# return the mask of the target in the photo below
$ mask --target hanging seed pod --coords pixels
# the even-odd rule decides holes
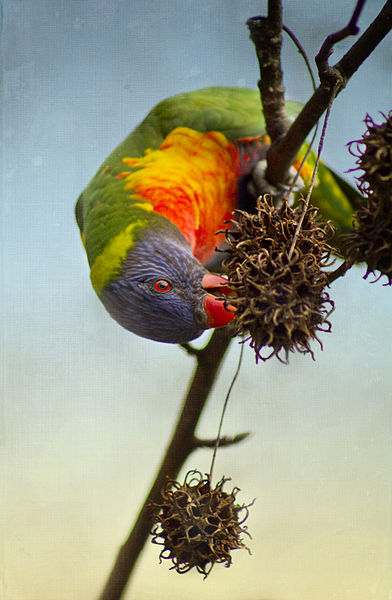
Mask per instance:
[[[291,209],[286,203],[277,209],[267,195],[257,201],[257,213],[252,215],[241,211],[235,211],[236,218],[230,231],[225,231],[230,257],[224,262],[228,277],[235,294],[229,301],[237,308],[234,323],[240,333],[249,335],[250,345],[255,351],[257,359],[266,360],[275,355],[283,362],[287,362],[290,350],[313,354],[310,343],[314,338],[321,344],[317,334],[322,331],[330,331],[331,325],[327,318],[333,307],[333,303],[325,289],[328,282],[327,275],[322,269],[326,265],[332,249],[326,242],[333,236],[333,227],[328,223],[323,223],[318,219],[316,208],[308,207],[291,256],[290,250],[297,225],[302,213],[303,204]]]
[[[392,184],[392,111],[387,115],[381,113],[385,120],[380,124],[376,124],[370,116],[366,115],[364,121],[367,128],[361,139],[348,143],[351,155],[352,154],[357,158],[355,170],[362,170],[363,174],[358,177],[358,187],[361,193],[367,196],[384,192],[390,195]]]
[[[378,126],[368,114],[365,119],[367,129],[362,138],[349,144],[350,151],[357,159],[355,169],[364,171],[358,178],[358,188],[364,194],[366,199],[363,206],[354,214],[355,220],[353,232],[343,237],[347,247],[347,258],[353,262],[365,262],[367,266],[365,279],[371,274],[375,275],[377,280],[384,274],[388,280],[387,284],[392,285],[392,111],[387,116],[383,115],[385,121]]]
[[[157,525],[153,531],[153,542],[163,546],[159,559],[170,559],[174,565],[170,567],[180,573],[185,573],[195,567],[206,578],[215,563],[223,563],[227,568],[232,563],[231,551],[235,549],[247,548],[241,539],[241,535],[247,532],[243,524],[248,515],[247,507],[235,504],[238,488],[234,488],[231,493],[224,492],[222,488],[228,479],[223,477],[212,490],[209,478],[204,478],[199,471],[189,471],[185,477],[183,485],[176,481],[168,481],[162,492],[162,503],[156,506],[158,512],[156,518]],[[243,518],[238,517],[242,511],[246,513]]]

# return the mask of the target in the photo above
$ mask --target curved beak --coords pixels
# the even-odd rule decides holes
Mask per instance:
[[[233,320],[236,309],[235,307],[225,302],[225,299],[222,295],[218,296],[213,294],[234,295],[233,291],[228,285],[227,279],[221,276],[210,273],[206,273],[203,277],[201,283],[203,288],[212,292],[206,294],[203,300],[203,306],[207,316],[207,328],[214,328],[226,326],[229,322]]]

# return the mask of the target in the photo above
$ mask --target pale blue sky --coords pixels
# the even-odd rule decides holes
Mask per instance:
[[[245,24],[247,17],[266,12],[266,1],[168,0],[4,0],[2,40],[2,209],[5,427],[4,496],[6,507],[3,574],[4,600],[85,600],[96,595],[145,494],[168,437],[193,364],[178,347],[142,340],[120,328],[105,312],[90,287],[86,260],[72,212],[77,197],[102,161],[158,100],[175,93],[212,85],[257,85],[258,69]],[[316,363],[308,357],[292,357],[289,367],[273,361],[257,366],[249,349],[227,412],[224,429],[229,434],[252,429],[253,435],[246,443],[218,454],[216,476],[227,475],[241,488],[240,503],[258,497],[249,518],[253,556],[237,551],[229,571],[219,565],[204,584],[195,574],[180,577],[157,563],[158,549],[150,546],[139,563],[134,584],[127,597],[160,600],[234,597],[276,600],[386,600],[390,592],[392,448],[391,288],[362,281],[363,268],[355,268],[330,291],[337,307],[332,316],[333,333],[322,337],[324,352],[315,347]],[[363,117],[392,109],[391,36],[355,76],[334,105],[323,158],[341,174],[354,165],[345,144],[363,134]],[[349,15],[353,1],[285,2],[284,22],[297,34],[312,58],[326,35],[342,26]],[[240,349],[234,343],[201,424],[201,435],[215,434],[221,407]],[[284,61],[287,96],[305,101],[311,86],[296,49],[285,39]],[[199,451],[186,466],[208,471],[211,454]],[[369,0],[360,24],[364,28],[382,5],[381,1]],[[336,52],[336,58],[352,44],[348,39]]]

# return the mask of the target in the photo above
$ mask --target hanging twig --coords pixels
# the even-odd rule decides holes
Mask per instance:
[[[286,26],[282,23],[282,29],[290,38],[296,47],[298,51],[301,55],[303,59],[310,78],[311,80],[313,91],[317,90],[316,89],[316,84],[312,69],[307,55],[302,45],[296,35]]]
[[[288,190],[285,192],[283,200],[288,201],[293,191],[295,190],[297,182],[301,175],[302,170],[312,149],[314,141],[317,135],[318,127],[318,121],[315,126],[314,132],[310,142],[298,168],[296,169],[296,173],[294,177],[290,182]],[[302,57],[311,80],[313,91],[316,91],[316,83],[309,60],[306,53],[299,40],[291,30],[283,24],[282,28],[289,36],[297,48]]]
[[[336,84],[332,92],[325,116],[318,148],[317,156],[310,183],[302,210],[290,248],[288,255],[289,260],[291,259],[298,237],[299,236],[304,218],[308,209],[309,204],[314,185],[317,172],[320,160],[325,137],[330,111],[332,107],[332,104],[335,98],[339,88],[339,84]]]
[[[218,431],[214,447],[211,463],[210,469],[208,477],[211,484],[212,484],[212,476],[218,447],[222,446],[221,431],[226,410],[231,393],[234,385],[238,377],[240,370],[242,362],[244,345],[242,343],[237,368],[233,377],[224,401],[224,403],[218,428]]]

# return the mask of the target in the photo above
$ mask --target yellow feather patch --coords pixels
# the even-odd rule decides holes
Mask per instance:
[[[135,158],[129,157],[123,158],[123,162],[134,169],[128,173],[123,172],[118,176],[124,179],[124,188],[130,191],[133,196],[149,203],[154,211],[167,218],[178,227],[191,246],[196,257],[203,262],[209,259],[219,241],[214,235],[215,231],[224,227],[224,220],[229,219],[236,200],[236,188],[239,169],[234,145],[220,132],[201,133],[189,128],[177,127],[165,139],[158,150],[147,149],[143,157]]]
[[[132,208],[137,208],[148,212],[152,212],[154,209],[151,203],[147,202],[145,202],[137,203],[139,202],[132,204]]]
[[[312,176],[315,164],[315,155],[310,154],[302,167],[300,175],[306,185],[310,183]],[[305,154],[306,149],[299,152],[296,159],[293,164],[294,168],[298,170],[301,164]],[[319,181],[318,177],[316,174],[315,185],[318,185]]]
[[[118,274],[121,268],[122,264],[135,241],[135,234],[137,230],[145,225],[145,221],[139,220],[127,226],[120,234],[113,238],[103,251],[96,259],[91,269],[90,276],[93,287],[97,293],[112,279]]]

